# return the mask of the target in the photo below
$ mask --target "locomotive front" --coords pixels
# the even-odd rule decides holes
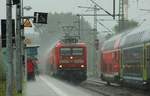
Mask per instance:
[[[87,76],[86,77],[87,69],[87,50],[85,44],[78,43],[74,44],[63,44],[55,49],[57,50],[56,52],[58,63],[57,67],[58,71],[58,74],[64,77],[65,78],[69,78],[75,80],[82,81],[86,80]]]

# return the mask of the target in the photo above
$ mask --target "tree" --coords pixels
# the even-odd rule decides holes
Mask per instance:
[[[133,20],[125,20],[124,23],[121,21],[119,21],[117,25],[114,26],[114,30],[116,33],[120,33],[130,29],[132,29],[138,26],[138,22],[137,22]],[[119,25],[120,23],[120,27]]]

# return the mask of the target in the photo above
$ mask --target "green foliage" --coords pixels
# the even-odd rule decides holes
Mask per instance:
[[[129,29],[130,29],[134,28],[138,26],[138,22],[137,22],[133,20],[125,20],[123,24],[122,21],[119,21],[117,25],[114,26],[114,30],[116,33],[120,33]],[[119,25],[120,22],[120,27]]]

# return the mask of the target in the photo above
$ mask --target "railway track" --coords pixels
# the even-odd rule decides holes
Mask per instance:
[[[109,87],[109,84],[108,86],[106,82],[93,80],[92,79],[88,79],[88,80],[84,82],[81,84],[79,85],[82,87],[91,91],[95,92],[104,96],[150,96],[148,92],[146,91],[141,90],[137,89],[133,89],[124,87],[121,87],[120,85],[112,83]]]
[[[106,83],[102,82],[100,82],[92,80],[88,80],[84,82],[80,85],[80,86],[91,91],[93,91],[104,96],[110,96],[112,95],[102,90],[98,90],[100,89],[97,87],[101,87],[105,86]]]

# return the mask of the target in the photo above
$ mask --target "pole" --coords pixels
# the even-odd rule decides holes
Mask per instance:
[[[12,59],[13,55],[12,38],[12,9],[11,0],[7,0],[6,3],[6,14],[7,18],[6,31],[6,38],[7,42],[6,40],[7,44],[7,48],[6,46],[7,50],[7,54],[8,60],[7,63],[8,61],[6,76],[6,96],[12,96],[13,94],[13,57]]]
[[[124,24],[124,0],[119,0],[119,32],[120,32],[122,28],[123,30]]]
[[[115,21],[115,13],[116,15],[115,10],[116,10],[115,7],[116,9],[115,5],[116,7],[115,1],[117,0],[113,0],[113,18]]]
[[[81,31],[80,33],[81,29],[80,31],[81,25],[80,27],[81,24],[80,23],[81,19],[80,21],[80,16],[78,16],[78,35],[80,40],[81,38],[81,33],[80,35]]]
[[[94,31],[96,34],[97,30],[97,7],[98,6],[94,5]]]
[[[27,59],[26,55],[27,57],[26,53],[24,41],[25,37],[24,30],[24,25],[23,27],[24,22],[24,18],[21,19],[22,30],[21,28],[21,33],[22,39],[21,37],[22,46],[21,44],[22,48],[21,51],[22,49],[22,64],[25,66],[21,67],[25,69],[23,69],[24,71],[24,75],[25,75],[24,79],[27,80],[27,61],[26,63]],[[24,11],[23,4],[23,0],[21,0],[21,16],[24,17]],[[32,18],[34,18],[30,16],[29,18],[29,15],[27,19]]]
[[[16,5],[16,59],[17,57],[16,64],[16,88],[18,93],[22,93],[22,60],[21,55],[22,57],[21,52],[22,54],[21,49],[21,3],[20,3]]]
[[[94,44],[93,49],[93,71],[95,76],[97,72],[96,69],[97,71],[96,65],[97,61],[96,63],[97,57],[97,55],[95,43],[97,38],[97,7],[98,6],[94,5],[94,28],[93,33],[94,31],[93,36],[93,46]]]
[[[84,19],[82,15],[79,17],[81,17],[80,20],[80,38],[81,40],[85,40],[84,34],[84,30],[82,29],[84,29],[83,22]]]

